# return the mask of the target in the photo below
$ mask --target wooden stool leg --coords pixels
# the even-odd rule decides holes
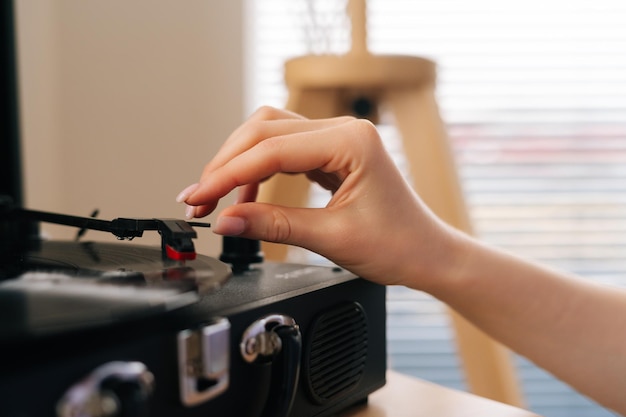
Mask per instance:
[[[305,206],[309,197],[310,183],[303,175],[291,175],[279,174],[262,184],[259,191],[258,201],[286,206],[297,207]],[[289,95],[287,109],[291,110],[310,118],[321,118],[332,117],[338,114],[339,96],[336,90],[327,89],[319,90],[311,90],[291,89]],[[262,245],[266,260],[284,261],[288,253],[288,245],[263,242]]]
[[[315,119],[335,117],[344,114],[342,99],[342,95],[339,89],[334,88],[314,89],[313,88],[307,89],[291,88],[289,92],[286,108],[302,115],[308,118]]]
[[[454,161],[436,103],[433,88],[402,89],[389,91],[388,100],[402,138],[411,173],[414,187],[426,204],[441,218],[453,226],[468,233],[472,233],[471,224],[464,200]],[[456,332],[457,344],[470,390],[475,394],[513,405],[522,406],[523,400],[508,350],[476,328],[459,315],[450,310],[453,325]]]
[[[471,224],[464,200],[454,161],[433,92],[434,86],[422,86],[413,88],[389,89],[384,97],[391,107],[398,130],[402,136],[414,186],[427,205],[445,221],[463,231],[472,233]],[[502,402],[517,406],[523,406],[523,402],[509,351],[483,333],[453,311],[449,310],[468,386],[473,393]],[[337,89],[310,89],[290,88],[287,108],[310,118],[322,118],[338,116],[343,113],[341,92]],[[307,201],[310,187],[308,181],[301,176],[277,175],[261,187],[259,201],[288,206],[304,206]],[[286,245],[263,243],[263,249],[268,260],[286,260],[288,249]]]

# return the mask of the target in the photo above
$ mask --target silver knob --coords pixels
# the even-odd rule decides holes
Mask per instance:
[[[297,326],[295,320],[289,316],[278,314],[271,314],[257,320],[248,327],[244,333],[240,345],[240,351],[244,360],[249,363],[271,361],[272,357],[280,353],[282,347],[282,343],[280,338],[272,329],[277,326]]]
[[[124,400],[113,388],[113,384],[129,384],[138,395],[134,395],[134,401],[141,401],[132,405],[133,408],[140,408],[144,406],[154,388],[154,376],[143,363],[135,362],[114,361],[103,364],[68,389],[57,405],[57,417],[112,417],[120,415],[124,410]]]

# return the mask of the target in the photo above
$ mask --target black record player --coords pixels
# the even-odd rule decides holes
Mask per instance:
[[[0,415],[5,416],[207,416],[328,416],[366,399],[369,393],[384,385],[386,365],[385,332],[385,288],[361,279],[337,267],[263,262],[257,241],[226,237],[221,261],[194,253],[194,227],[181,220],[141,219],[117,219],[111,222],[97,220],[99,228],[103,223],[133,225],[129,228],[115,228],[116,232],[139,234],[135,225],[155,225],[164,243],[160,249],[125,242],[111,243],[11,238],[11,242],[21,242],[16,249],[6,239],[12,231],[33,228],[34,219],[57,219],[87,228],[95,220],[21,209],[6,204],[0,208],[0,228],[5,249],[0,272],[0,368]]]
[[[0,415],[4,417],[225,416],[329,416],[367,399],[368,395],[385,384],[386,358],[385,289],[337,267],[264,262],[256,241],[225,237],[221,260],[195,253],[196,228],[210,225],[173,219],[118,218],[111,221],[24,209],[22,205],[14,54],[12,1],[4,1],[0,7],[1,102],[0,197]],[[148,232],[160,233],[162,246],[152,247],[125,241],[112,243],[88,241],[83,232],[94,229],[128,241]],[[77,229],[76,241],[42,240],[38,231],[41,222],[60,223]]]

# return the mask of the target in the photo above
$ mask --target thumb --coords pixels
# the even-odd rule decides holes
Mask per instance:
[[[231,236],[237,236],[271,242],[288,244],[306,247],[319,246],[319,240],[324,238],[322,223],[325,217],[321,209],[307,208],[293,208],[255,202],[250,202],[233,205],[223,210],[216,221],[212,231],[217,234]],[[316,224],[320,227],[311,227]]]

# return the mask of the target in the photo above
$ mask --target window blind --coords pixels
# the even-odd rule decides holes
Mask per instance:
[[[478,236],[487,242],[592,279],[626,287],[626,4],[620,0],[587,0],[506,2],[491,0],[369,0],[368,5],[368,43],[372,53],[416,55],[432,59],[438,63],[437,97],[456,157],[470,211]],[[282,65],[287,58],[314,52],[341,53],[349,49],[348,24],[342,14],[345,1],[248,0],[246,4],[248,62],[247,99],[249,112],[263,103],[282,107],[286,99]],[[391,368],[455,388],[465,388],[446,314],[439,303],[422,293],[394,287],[388,290],[388,343]],[[515,358],[529,408],[546,417],[598,417],[613,415],[522,358]],[[400,168],[406,171],[402,151],[393,126],[378,126]],[[311,205],[324,205],[324,198],[314,192]]]

